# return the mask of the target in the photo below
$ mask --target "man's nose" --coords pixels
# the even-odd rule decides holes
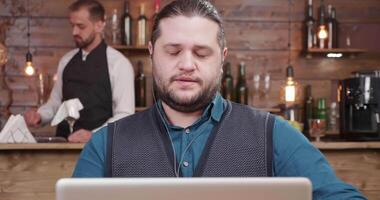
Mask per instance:
[[[194,58],[191,52],[184,52],[181,57],[180,60],[179,64],[179,68],[184,71],[193,71],[196,67]]]
[[[78,28],[74,26],[72,29],[72,35],[78,35]]]

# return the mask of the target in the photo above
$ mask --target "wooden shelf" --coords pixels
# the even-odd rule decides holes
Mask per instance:
[[[307,58],[320,57],[334,58],[341,58],[348,57],[353,58],[357,56],[359,54],[367,52],[365,49],[344,48],[340,48],[324,49],[314,48],[310,48],[305,51],[305,54]],[[330,55],[334,55],[337,57],[331,57],[327,56],[330,54]],[[339,53],[341,56],[339,57]]]
[[[134,46],[118,45],[110,45],[114,48],[121,51],[148,51],[148,46]]]
[[[135,107],[135,112],[140,112],[145,110],[149,107]]]

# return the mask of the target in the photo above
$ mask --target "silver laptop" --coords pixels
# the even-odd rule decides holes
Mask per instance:
[[[58,181],[56,185],[56,200],[237,200],[251,200],[255,199],[262,200],[312,200],[312,193],[311,182],[305,178],[65,178]]]

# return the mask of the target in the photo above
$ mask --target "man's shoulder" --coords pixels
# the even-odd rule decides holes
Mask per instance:
[[[129,60],[119,51],[110,46],[107,46],[106,52],[107,56],[109,59],[110,62],[110,58],[112,60],[120,60],[126,62],[130,63],[129,62]]]
[[[115,124],[130,124],[132,121],[134,125],[135,125],[140,122],[143,124],[147,124],[149,120],[152,120],[152,109],[154,109],[154,106],[150,106],[152,107],[146,109],[146,110],[129,115],[122,118],[112,123]]]
[[[274,118],[276,117],[272,114],[266,111],[250,106],[237,103],[233,102],[230,102],[232,107],[231,111],[240,115],[241,114],[246,114],[251,115],[265,117],[269,117]]]
[[[74,48],[76,49],[73,49],[67,52],[62,56],[61,61],[65,61],[68,62],[74,55],[78,53],[79,49],[78,48]]]

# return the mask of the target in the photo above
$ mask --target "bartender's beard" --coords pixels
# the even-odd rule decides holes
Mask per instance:
[[[173,109],[180,112],[189,113],[201,110],[208,106],[215,96],[220,87],[220,82],[221,76],[216,77],[215,81],[213,81],[190,99],[182,100],[173,90],[169,90],[170,83],[166,83],[159,78],[153,75],[153,88],[157,99],[160,99]]]
[[[74,36],[74,40],[77,47],[83,49],[84,49],[94,42],[96,35],[95,31],[94,33],[93,31],[88,37],[83,39],[81,36],[77,35]]]

